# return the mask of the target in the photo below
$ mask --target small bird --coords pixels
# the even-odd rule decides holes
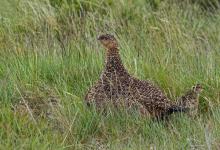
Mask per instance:
[[[177,105],[178,105],[184,109],[189,109],[188,114],[193,117],[194,116],[196,115],[198,111],[199,101],[199,96],[203,89],[202,85],[200,84],[196,84],[196,85],[192,87],[189,91],[187,91],[185,95],[181,96],[177,101]]]
[[[113,35],[105,34],[98,37],[98,42],[99,40],[106,50],[105,66],[98,80],[88,91],[85,97],[85,102],[89,105],[95,104],[99,108],[103,108],[107,104],[111,103],[115,106],[118,106],[118,104],[124,103],[126,107],[136,107],[141,114],[148,115],[152,117],[160,118],[166,116],[175,112],[182,112],[186,110],[186,109],[179,106],[174,103],[164,94],[160,88],[151,82],[146,80],[140,80],[130,75],[124,66],[120,57],[117,39]]]

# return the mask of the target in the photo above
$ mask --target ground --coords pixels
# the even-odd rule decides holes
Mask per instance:
[[[220,38],[220,10],[206,11],[198,5],[188,2],[179,3],[175,0],[172,2],[164,0],[154,7],[143,0],[117,1],[105,1],[101,2],[97,0],[87,1],[80,0],[76,2],[67,1],[62,3],[54,0],[13,1],[1,0],[0,5],[0,109],[0,149],[125,149],[144,149],[148,148],[163,149],[187,149],[191,148],[204,149],[220,149],[220,113],[219,109],[220,99]],[[120,44],[120,52],[125,66],[131,74],[138,78],[151,80],[162,88],[168,97],[174,100],[197,82],[205,86],[200,98],[199,115],[195,118],[190,118],[184,115],[173,115],[168,122],[157,122],[141,117],[135,112],[129,114],[124,111],[109,110],[107,115],[100,114],[93,109],[88,109],[83,102],[84,95],[89,87],[97,80],[103,68],[104,56],[104,50],[97,41],[97,36],[103,33],[110,33],[116,36]],[[55,111],[53,119],[43,118],[37,118],[33,119],[30,115],[22,116],[13,112],[13,106],[24,98],[24,93],[29,93],[33,100],[56,97],[62,105]]]

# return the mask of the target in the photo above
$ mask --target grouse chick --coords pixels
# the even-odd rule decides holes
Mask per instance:
[[[198,85],[193,86],[186,94],[182,96],[178,99],[177,104],[184,109],[189,109],[188,111],[190,116],[195,116],[197,114],[198,110],[199,100],[199,96],[200,94],[203,89],[203,88],[200,84],[196,84]]]

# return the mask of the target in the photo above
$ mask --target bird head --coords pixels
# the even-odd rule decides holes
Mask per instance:
[[[200,84],[195,84],[197,85],[193,86],[193,91],[197,93],[200,93],[203,89],[202,85]]]
[[[101,43],[106,49],[117,49],[118,47],[118,43],[116,39],[113,35],[107,34],[102,34],[104,35],[100,35],[98,38],[98,39]]]

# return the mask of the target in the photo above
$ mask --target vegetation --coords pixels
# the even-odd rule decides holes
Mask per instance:
[[[202,149],[220,149],[220,113],[219,109],[220,97],[220,12],[217,8],[213,11],[205,9],[198,3],[174,0],[149,1],[143,0],[122,0],[118,1],[108,0],[104,1],[94,0],[89,1],[79,0],[21,0],[0,0],[0,7],[0,142],[0,149],[114,149],[187,149],[191,148]],[[123,62],[130,73],[139,78],[152,80],[162,88],[169,98],[174,100],[194,84],[201,83],[205,89],[200,98],[200,114],[195,119],[182,115],[174,115],[169,122],[157,122],[141,117],[136,113],[128,114],[124,111],[109,111],[108,115],[102,115],[84,105],[83,100],[85,92],[98,78],[103,66],[104,56],[104,51],[95,38],[102,33],[111,33],[117,36],[120,43],[120,50]],[[24,100],[27,93],[30,100],[45,99],[52,97],[59,99],[61,106],[55,113],[54,119],[50,120],[43,118],[34,118],[30,115],[22,116],[14,113],[12,107],[20,100]]]

